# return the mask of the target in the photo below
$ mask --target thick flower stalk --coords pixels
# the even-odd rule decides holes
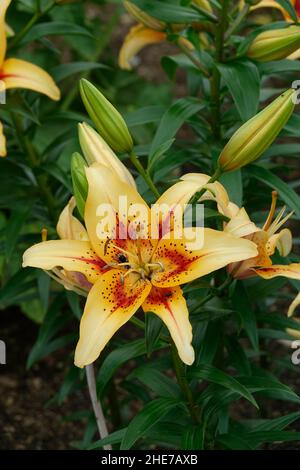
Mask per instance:
[[[92,287],[88,296],[80,327],[80,337],[75,354],[75,365],[82,367],[95,361],[107,343],[117,330],[128,321],[141,306],[145,312],[151,311],[160,317],[169,330],[182,361],[191,365],[194,360],[194,351],[192,345],[192,331],[186,302],[179,286],[235,262],[239,262],[257,256],[257,248],[253,242],[235,237],[227,233],[206,228],[185,229],[181,238],[175,238],[175,230],[171,227],[170,232],[162,233],[163,220],[159,219],[151,224],[145,222],[151,219],[150,209],[135,189],[123,181],[106,166],[96,163],[86,169],[89,190],[85,208],[85,223],[88,240],[58,240],[42,242],[28,249],[24,255],[23,266],[39,267],[48,271],[58,267],[66,272],[80,273]],[[116,219],[118,230],[121,229],[123,236],[116,234],[108,237],[102,225],[99,211],[103,204],[109,205],[109,223]],[[137,204],[139,208],[139,215],[130,212],[132,207]],[[127,202],[120,212],[120,198]],[[191,247],[191,241],[196,235],[197,241],[196,246]],[[123,216],[123,211],[130,215],[127,220]],[[171,205],[170,214],[174,212],[175,206]],[[160,202],[166,199],[163,194]],[[153,233],[161,234],[154,238]]]
[[[44,94],[54,100],[60,100],[60,92],[50,75],[41,68],[29,62],[14,58],[6,58],[7,46],[7,31],[5,23],[5,18],[6,12],[12,0],[1,0],[0,5],[0,85],[1,83],[0,92],[8,89],[19,88],[29,89]],[[7,155],[6,142],[3,130],[3,126],[0,122],[0,156],[3,157]]]

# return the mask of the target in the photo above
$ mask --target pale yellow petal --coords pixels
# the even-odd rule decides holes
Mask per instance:
[[[146,240],[149,236],[150,210],[145,202],[136,190],[131,186],[121,181],[116,174],[106,167],[100,164],[94,164],[86,169],[89,190],[85,208],[85,221],[88,235],[94,249],[98,254],[100,258],[105,259],[108,263],[115,259],[116,251],[112,245],[117,245],[127,251],[132,244],[132,239],[136,234],[136,230],[139,229],[139,233],[141,238]]]
[[[145,312],[152,312],[160,317],[167,327],[176,346],[181,359],[185,364],[190,365],[194,362],[195,356],[194,350],[191,344],[192,340],[192,327],[189,320],[189,314],[186,303],[181,290],[180,287],[167,288],[163,289],[153,287],[150,293],[142,306]]]
[[[186,228],[181,240],[176,240],[166,237],[159,241],[157,248],[153,256],[153,262],[160,263],[163,269],[159,270],[152,275],[152,284],[159,287],[171,287],[186,283],[194,280],[226,266],[230,263],[240,261],[257,256],[257,246],[249,240],[236,238],[227,233],[206,228]]]
[[[288,311],[288,317],[294,316],[293,315],[295,311],[298,307],[300,304],[300,293],[298,293],[298,294],[294,300],[291,304]],[[298,336],[300,340],[300,331],[298,331]]]
[[[109,168],[117,174],[122,181],[132,186],[136,189],[136,184],[130,172],[115,154],[109,146],[104,140],[92,127],[85,123],[79,124],[79,138],[81,147],[84,155],[89,165],[95,163],[99,163]]]
[[[56,229],[58,234],[61,239],[88,241],[88,236],[86,231],[82,223],[75,217],[74,218],[73,212],[76,206],[76,201],[74,197],[72,197],[66,206],[61,213],[58,221]]]
[[[6,146],[6,139],[3,130],[3,125],[0,121],[0,157],[5,157],[7,155]]]
[[[299,49],[287,57],[287,59],[292,60],[296,60],[300,59],[300,49]]]
[[[153,30],[142,25],[132,27],[125,39],[120,51],[119,56],[119,64],[120,68],[128,70],[132,69],[131,61],[140,51],[140,50],[149,45],[156,44],[162,42],[166,40],[166,34],[162,32]]]
[[[63,268],[67,271],[82,273],[90,283],[94,284],[101,276],[105,270],[104,268],[105,264],[96,254],[93,250],[89,242],[85,241],[63,240],[55,240],[38,243],[26,250],[23,256],[23,267],[35,267],[47,270],[51,270],[54,268],[59,267]]]
[[[114,269],[105,274],[93,287],[89,293],[84,312],[80,325],[80,338],[75,351],[75,364],[79,367],[83,367],[95,361],[108,342],[117,330],[128,321],[141,305],[151,290],[151,284],[147,281],[143,281],[137,276],[133,274],[126,276],[122,283],[121,277],[124,272]]]
[[[4,61],[0,75],[1,80],[3,80],[7,89],[16,88],[20,88],[29,89],[44,94],[54,100],[60,100],[60,92],[51,76],[40,67],[23,60],[11,58]]]
[[[291,279],[300,280],[300,263],[292,263],[288,265],[274,265],[267,267],[255,269],[255,271],[257,274],[265,279],[271,279],[277,277],[285,277]]]
[[[7,41],[6,37],[6,33],[5,18],[6,12],[11,2],[11,0],[1,0],[0,5],[0,77],[1,75],[1,70],[2,66],[6,53]]]
[[[284,229],[279,232],[279,233],[272,235],[269,239],[268,244],[269,254],[272,255],[274,254],[276,247],[278,250],[280,255],[284,257],[287,256],[291,252],[292,248],[292,234],[290,230],[288,229]]]
[[[225,226],[224,230],[232,235],[236,237],[244,237],[254,233],[260,230],[251,220],[248,215],[245,209],[241,207],[238,211]]]

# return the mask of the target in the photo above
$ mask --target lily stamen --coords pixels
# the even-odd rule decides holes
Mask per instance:
[[[271,207],[266,221],[263,227],[263,230],[268,230],[271,224],[275,213],[278,197],[278,192],[276,191],[272,191],[272,198]]]

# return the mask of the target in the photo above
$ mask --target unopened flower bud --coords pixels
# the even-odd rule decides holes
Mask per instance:
[[[113,150],[119,152],[125,152],[130,153],[133,148],[133,141],[126,124],[122,116],[97,88],[88,81],[83,78],[80,82],[80,93],[85,107],[97,130],[102,137]]]
[[[125,166],[115,154],[100,135],[91,127],[87,123],[79,124],[79,139],[82,151],[87,162],[90,165],[97,162],[103,164],[117,174],[120,179],[130,185],[136,188],[134,180],[131,174]]]
[[[287,57],[298,49],[300,48],[300,27],[294,25],[286,28],[276,29],[269,30],[259,34],[250,45],[247,55],[254,60],[263,62],[266,61],[273,61],[282,59]]]
[[[124,1],[124,6],[134,19],[141,23],[145,26],[158,31],[162,31],[166,28],[166,24],[153,17],[146,13],[137,6],[131,2],[127,0]]]
[[[278,97],[273,102],[238,129],[227,144],[219,156],[218,165],[221,170],[226,172],[238,169],[254,161],[262,155],[273,142],[288,121],[295,107],[293,96],[295,92],[293,89],[289,89]]]

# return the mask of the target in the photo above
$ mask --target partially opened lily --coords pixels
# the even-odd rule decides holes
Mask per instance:
[[[258,256],[251,258],[240,263],[234,263],[229,266],[228,270],[236,279],[245,279],[254,275],[258,275],[265,279],[271,279],[277,277],[285,277],[291,279],[300,280],[300,263],[282,264],[273,264],[271,257],[275,253],[276,249],[282,257],[286,257],[291,252],[292,246],[292,235],[290,230],[286,228],[281,229],[293,213],[285,214],[285,206],[281,209],[274,219],[277,199],[277,191],[272,192],[272,203],[270,211],[266,221],[264,225],[261,229],[257,227],[256,231],[251,234],[246,234],[247,238],[252,240],[257,246],[258,252]],[[300,302],[300,297],[299,295],[290,306],[288,314],[292,315],[294,311]],[[240,228],[248,222],[249,218],[245,210],[244,216],[240,221]],[[229,222],[227,229],[232,234]],[[237,206],[232,205],[237,211]]]
[[[88,235],[85,228],[82,224],[73,214],[73,212],[76,206],[75,198],[73,196],[61,213],[58,221],[56,229],[59,236],[62,240],[82,241],[87,242],[89,241]],[[81,295],[85,295],[90,289],[92,285],[82,273],[75,271],[66,270],[60,267],[55,267],[47,273],[59,283],[63,285],[68,290],[72,290]]]
[[[244,260],[258,255],[256,247],[251,241],[235,237],[230,234],[210,229],[201,228],[195,229],[189,228],[180,239],[174,238],[174,232],[167,233],[162,237],[153,239],[150,234],[147,219],[150,215],[150,210],[142,198],[134,188],[118,178],[110,169],[100,164],[92,164],[86,171],[89,188],[85,209],[85,223],[89,241],[61,240],[42,242],[25,251],[23,265],[37,267],[48,270],[58,267],[68,271],[81,273],[93,286],[89,292],[80,327],[80,336],[75,355],[75,364],[80,367],[90,364],[96,359],[115,332],[130,319],[140,306],[145,312],[152,311],[161,318],[168,328],[182,360],[187,364],[192,364],[194,360],[194,351],[192,347],[192,329],[189,321],[187,305],[179,286],[226,266],[230,263]],[[126,237],[111,237],[103,236],[103,229],[99,211],[104,203],[113,209],[112,216],[125,231]],[[124,222],[123,211],[129,213],[135,203],[140,209],[140,215],[132,214]],[[203,243],[194,249],[190,246],[191,236],[199,235]],[[120,198],[126,201],[126,207],[119,212]],[[135,237],[130,236],[133,226],[135,230]]]
[[[5,90],[15,88],[20,88],[29,89],[46,95],[53,100],[59,100],[60,96],[60,92],[55,83],[49,74],[39,67],[29,62],[14,58],[6,58],[7,44],[7,31],[5,23],[5,18],[6,12],[12,0],[1,0],[0,7],[0,81]],[[6,146],[1,124],[0,131],[0,156],[6,156]]]

